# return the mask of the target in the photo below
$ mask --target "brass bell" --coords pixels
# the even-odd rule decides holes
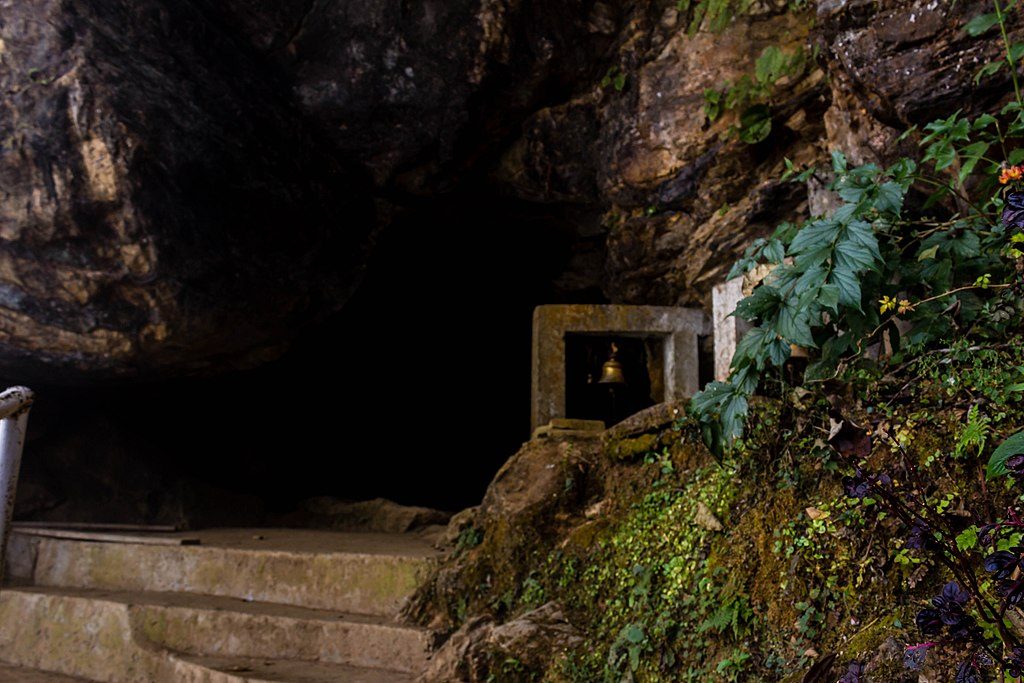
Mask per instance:
[[[617,359],[618,347],[612,342],[610,355],[607,361],[603,364],[600,378],[598,384],[621,385],[627,384],[622,364]]]

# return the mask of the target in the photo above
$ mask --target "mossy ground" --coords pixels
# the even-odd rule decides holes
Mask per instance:
[[[893,465],[897,453],[914,460],[932,483],[931,500],[970,523],[986,522],[1017,495],[1005,484],[984,481],[983,464],[992,447],[1024,424],[1018,408],[1024,388],[1024,344],[989,346],[964,343],[882,371],[870,365],[850,372],[843,382],[807,388],[775,387],[776,397],[757,400],[752,406],[746,439],[724,463],[713,461],[686,418],[671,427],[604,443],[600,462],[592,463],[571,499],[544,519],[507,519],[482,528],[483,543],[461,551],[443,567],[445,588],[430,595],[432,609],[444,613],[453,628],[469,615],[486,612],[505,620],[552,599],[558,601],[586,640],[580,648],[554,656],[545,670],[527,671],[504,662],[492,672],[492,680],[605,681],[799,681],[814,662],[835,654],[837,668],[849,661],[871,661],[875,681],[917,680],[901,668],[903,644],[917,641],[912,615],[949,577],[927,557],[905,550],[901,526],[870,500],[846,499],[840,481],[848,467],[827,443],[831,418],[842,417],[870,427],[874,437],[869,464],[882,469]]]

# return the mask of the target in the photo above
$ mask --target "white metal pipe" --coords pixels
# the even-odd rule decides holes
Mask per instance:
[[[32,392],[24,387],[15,387],[0,394],[0,581],[2,579],[5,566],[7,545],[13,512],[17,484],[29,413],[33,398]]]
[[[0,393],[0,420],[29,409],[34,398],[33,393],[30,389],[22,386],[16,386]]]

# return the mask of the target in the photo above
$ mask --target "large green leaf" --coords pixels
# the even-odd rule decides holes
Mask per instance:
[[[763,350],[767,343],[766,337],[767,331],[762,327],[754,327],[744,334],[738,343],[733,358],[733,364],[753,362],[758,369],[762,369],[764,365],[764,357]]]
[[[978,36],[986,32],[998,23],[998,15],[995,13],[986,13],[974,17],[964,25],[964,29],[970,36]]]
[[[781,293],[770,285],[762,284],[754,289],[751,295],[738,302],[735,312],[736,316],[750,322],[754,322],[768,318],[774,317],[782,301]]]
[[[859,279],[855,273],[846,268],[838,267],[831,272],[830,283],[836,285],[839,291],[839,302],[841,305],[860,310],[862,294]]]
[[[839,240],[835,246],[835,256],[834,261],[837,268],[842,268],[854,272],[871,269],[876,266],[876,257],[871,247],[865,245],[860,240],[844,234],[845,239]],[[873,248],[877,251],[877,243],[872,243]]]
[[[780,335],[792,343],[806,347],[812,347],[817,346],[811,334],[810,321],[810,311],[804,307],[800,307],[798,303],[791,300],[780,308],[777,324],[777,330]]]
[[[829,219],[822,219],[807,223],[798,231],[790,246],[790,253],[795,254],[807,252],[831,245],[836,238],[840,227],[837,223]]]
[[[839,287],[835,284],[823,284],[818,291],[818,301],[821,306],[830,310],[834,313],[838,313],[839,294],[840,296]]]
[[[1006,466],[1006,462],[1010,457],[1024,453],[1024,432],[1019,432],[1007,438],[994,452],[989,459],[986,476],[990,479],[1008,474]]]
[[[890,181],[882,184],[878,189],[874,204],[875,208],[882,213],[887,212],[895,214],[899,214],[903,203],[903,190],[901,186],[895,182]]]

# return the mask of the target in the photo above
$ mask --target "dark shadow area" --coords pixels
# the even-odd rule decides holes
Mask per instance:
[[[284,358],[258,370],[242,374],[103,389],[38,388],[39,399],[32,416],[19,503],[20,517],[106,521],[233,523],[291,510],[301,500],[320,495],[362,500],[376,497],[452,510],[478,503],[486,486],[503,462],[528,438],[532,309],[543,302],[601,302],[597,289],[578,286],[587,277],[565,274],[582,246],[570,220],[551,214],[551,209],[469,192],[438,201],[396,219],[383,233],[362,286],[344,310],[322,326],[307,331]]]

